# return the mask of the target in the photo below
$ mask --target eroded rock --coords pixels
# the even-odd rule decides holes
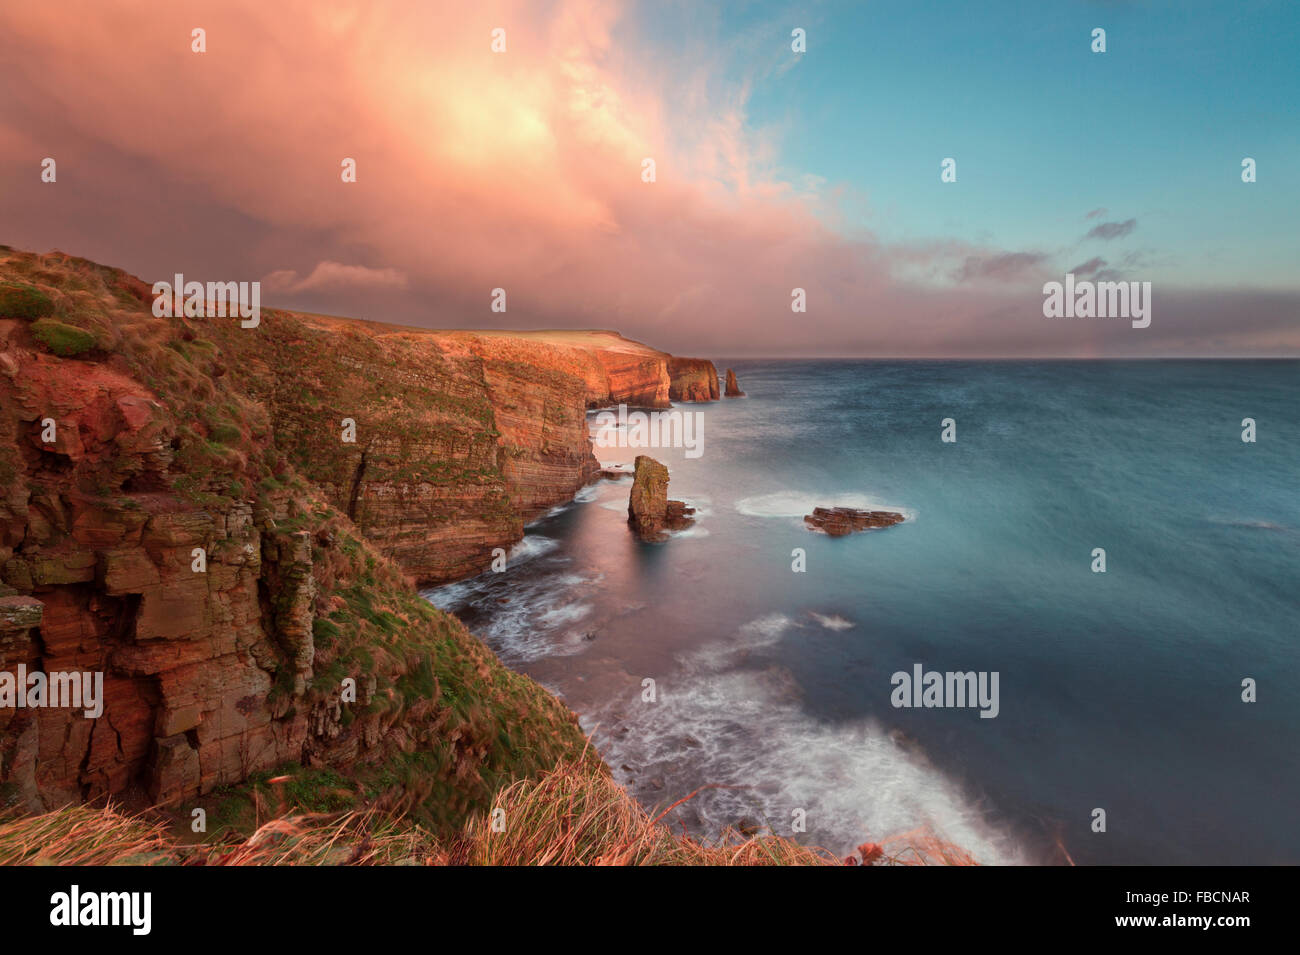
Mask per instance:
[[[890,526],[905,521],[904,516],[898,512],[860,510],[847,507],[815,507],[812,514],[804,517],[805,524],[811,529],[821,530],[831,536],[843,536],[859,531]]]
[[[657,542],[665,539],[669,530],[683,529],[693,523],[694,508],[687,507],[684,502],[667,499],[669,477],[667,467],[649,456],[639,455],[635,461],[634,481],[629,498],[629,523],[642,541]]]

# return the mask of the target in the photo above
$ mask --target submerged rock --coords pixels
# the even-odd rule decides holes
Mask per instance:
[[[648,542],[662,541],[666,536],[666,531],[684,528],[693,523],[694,508],[687,507],[683,502],[667,499],[668,470],[665,465],[646,455],[639,455],[635,460],[634,482],[629,496],[628,521],[641,540]]]
[[[745,393],[740,388],[734,370],[728,369],[726,374],[725,397],[744,397]]]
[[[805,524],[811,529],[821,530],[831,536],[844,536],[857,531],[891,526],[904,521],[904,516],[898,512],[860,510],[847,507],[815,507],[812,514],[804,517]]]

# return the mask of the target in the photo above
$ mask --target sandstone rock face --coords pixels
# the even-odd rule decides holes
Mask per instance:
[[[668,361],[669,389],[669,396],[672,401],[688,401],[695,402],[714,401],[720,399],[718,374],[713,362],[703,359],[670,357]]]
[[[669,476],[666,466],[645,454],[636,457],[634,480],[629,499],[629,523],[640,539],[646,542],[658,542],[666,539],[668,530],[681,529],[693,523],[694,509],[685,506],[684,502],[667,499]]]
[[[812,514],[804,517],[805,525],[810,528],[823,531],[831,536],[844,536],[857,531],[891,526],[904,521],[904,516],[896,512],[859,510],[846,507],[836,507],[830,508],[816,507]]]
[[[247,505],[215,510],[186,504],[173,494],[149,490],[169,467],[174,423],[157,398],[132,379],[101,366],[65,368],[64,363],[11,346],[6,352],[18,373],[0,378],[1,431],[17,441],[12,463],[24,472],[0,508],[0,569],[6,588],[28,594],[0,599],[0,667],[13,674],[20,663],[30,670],[103,673],[103,715],[96,720],[67,708],[0,708],[0,749],[3,777],[29,806],[40,809],[139,786],[153,799],[168,801],[238,781],[300,749],[306,727],[277,721],[263,704],[283,655],[274,641],[310,638],[311,608],[288,607],[283,632],[264,625],[261,608],[262,534]],[[64,440],[41,441],[41,421],[53,417]],[[192,570],[194,548],[206,551],[206,573]],[[114,490],[110,497],[86,493],[89,487]]]
[[[0,281],[31,279],[44,288],[60,317],[94,335],[99,347],[83,360],[55,357],[17,317],[0,317],[0,668],[9,694],[15,674],[84,674],[103,683],[98,716],[74,706],[0,706],[0,804],[39,810],[113,793],[135,809],[150,803],[201,805],[204,795],[285,761],[348,771],[418,756],[425,761],[416,792],[402,791],[442,824],[457,828],[509,778],[532,776],[586,750],[575,716],[528,678],[510,672],[457,621],[420,599],[401,567],[436,578],[474,571],[491,543],[518,540],[525,515],[595,475],[585,423],[591,373],[602,401],[609,398],[603,366],[586,347],[552,351],[582,374],[527,359],[530,345],[515,343],[515,357],[471,351],[421,332],[264,311],[255,334],[229,322],[155,318],[148,284],[85,260],[0,249]]]
[[[725,397],[744,397],[745,393],[739,387],[735,373],[732,369],[727,369],[726,376]]]
[[[259,331],[151,317],[149,284],[83,260],[0,251],[0,277],[39,275],[68,319],[95,327],[103,345],[93,360],[61,359],[40,348],[21,320],[0,317],[0,670],[103,674],[103,714],[92,718],[71,707],[0,708],[0,799],[38,810],[109,794],[133,794],[146,802],[185,803],[285,761],[346,768],[401,754],[434,752],[455,813],[488,799],[498,781],[581,752],[584,741],[571,714],[521,676],[510,673],[457,622],[420,601],[403,574],[435,582],[474,573],[522,535],[524,520],[570,497],[600,472],[587,436],[586,410],[618,402],[664,406],[672,395],[704,395],[695,382],[706,362],[670,367],[671,357],[611,333],[478,334],[407,329],[264,310]],[[689,517],[679,502],[665,502],[659,521],[666,528]],[[355,681],[355,698],[343,701],[344,676]]]
[[[586,424],[586,410],[616,404],[664,409],[674,393],[684,400],[706,400],[705,377],[716,381],[716,369],[707,360],[677,359],[609,332],[518,333],[418,331],[402,328],[369,336],[366,349],[348,349],[345,362],[338,360],[338,339],[350,336],[349,323],[312,316],[304,321],[303,337],[288,345],[280,361],[312,379],[320,413],[301,427],[282,428],[283,437],[304,452],[298,468],[314,474],[334,505],[349,514],[372,544],[401,564],[421,584],[440,583],[480,572],[490,564],[494,547],[508,548],[523,537],[523,524],[563,502],[600,475]],[[322,433],[320,421],[334,422],[347,415],[358,421],[357,444],[346,448]],[[296,382],[272,416],[291,423],[301,403]],[[402,390],[398,401],[375,392],[373,382],[381,380]],[[357,407],[386,407],[386,413],[358,417]],[[321,442],[330,441],[327,461]]]

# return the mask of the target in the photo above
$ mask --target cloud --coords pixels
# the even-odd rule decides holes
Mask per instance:
[[[347,265],[332,261],[323,261],[318,263],[309,275],[301,278],[295,270],[279,270],[269,273],[260,281],[265,290],[290,294],[312,291],[335,292],[351,289],[404,289],[409,285],[405,274],[393,268],[374,269],[363,266]]]
[[[720,30],[714,15],[696,14],[682,39],[654,47],[643,40],[645,16],[613,0],[488,0],[465,7],[385,0],[343,10],[310,0],[236,0],[203,8],[208,53],[190,52],[194,13],[184,6],[71,0],[66,4],[6,4],[0,12],[0,142],[0,211],[6,242],[37,248],[56,246],[156,279],[180,272],[243,280],[265,275],[271,305],[439,327],[609,327],[681,354],[1072,354],[1096,347],[1086,336],[1111,333],[1042,320],[1039,270],[1057,270],[1056,254],[944,238],[892,243],[842,225],[845,186],[780,168],[780,128],[755,125],[749,106],[751,88],[784,64],[789,44],[770,45],[768,24],[739,39]],[[59,187],[41,187],[32,170],[43,155],[59,156]],[[1114,339],[1120,349],[1175,345],[1153,333]],[[1113,238],[1133,230],[1133,221],[1097,224],[1090,237]],[[491,53],[490,30],[506,26],[507,53]],[[789,311],[794,287],[808,291],[808,314]],[[491,289],[508,291],[509,313],[491,312]],[[340,181],[342,158],[357,159],[357,182]],[[656,182],[641,181],[642,160],[656,161]],[[1259,319],[1289,322],[1275,303]]]
[[[1107,222],[1101,223],[1091,229],[1084,239],[1095,239],[1110,240],[1126,236],[1133,232],[1136,226],[1136,218],[1131,218],[1122,222]]]
[[[1108,210],[1103,207],[1099,207],[1088,212],[1084,217],[1086,220],[1096,218],[1106,214]]]
[[[1008,281],[1018,279],[1045,262],[1047,256],[1041,253],[1031,252],[1016,252],[987,255],[968,255],[961,266],[951,274],[955,282],[966,282],[980,280]]]
[[[1091,279],[1099,281],[1116,281],[1120,279],[1122,274],[1119,270],[1112,268],[1107,268],[1107,261],[1099,257],[1093,257],[1087,261],[1075,266],[1068,270],[1079,279]]]

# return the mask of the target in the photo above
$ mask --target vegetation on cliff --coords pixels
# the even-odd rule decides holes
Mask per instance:
[[[153,316],[151,288],[125,272],[57,253],[37,255],[0,247],[0,667],[104,673],[103,717],[58,708],[0,709],[0,863],[741,863],[819,863],[835,860],[784,840],[730,838],[708,847],[668,832],[615,785],[565,707],[530,679],[507,669],[455,619],[420,599],[414,582],[459,576],[482,567],[492,547],[516,541],[528,515],[567,498],[599,470],[586,436],[585,409],[608,403],[716,397],[716,371],[708,361],[678,360],[609,333],[500,334],[436,333],[265,310],[257,330],[235,320]],[[208,823],[198,835],[189,826],[199,809]],[[507,814],[504,832],[492,825],[494,808]]]
[[[73,806],[42,815],[0,817],[0,865],[711,865],[738,866],[809,865],[974,865],[969,854],[922,831],[881,842],[864,844],[843,861],[822,850],[804,847],[785,838],[726,832],[716,843],[704,843],[674,832],[635,802],[605,774],[586,762],[563,764],[537,778],[518,781],[498,792],[488,813],[475,813],[461,831],[440,835],[372,807],[332,807],[332,811],[310,811],[280,794],[271,818],[243,831],[231,830],[197,843],[180,834],[175,821],[153,814],[128,815],[116,809]],[[494,812],[505,824],[493,826]]]
[[[441,360],[435,346],[402,363],[411,341],[321,329],[287,313],[263,312],[261,329],[246,330],[233,320],[154,317],[149,287],[124,273],[76,258],[3,250],[0,267],[0,596],[35,597],[38,613],[0,620],[0,666],[105,672],[105,718],[91,721],[66,710],[0,711],[0,800],[29,811],[119,793],[217,812],[254,776],[288,765],[346,773],[361,798],[441,832],[453,831],[511,780],[534,777],[564,759],[580,759],[586,743],[571,713],[528,678],[508,670],[456,620],[421,600],[405,569],[366,538],[364,513],[348,515],[360,461],[371,481],[407,480],[421,488],[471,489],[467,499],[447,504],[512,529],[517,523],[498,463],[493,410],[474,359]],[[340,420],[356,422],[358,442],[341,441]]]

